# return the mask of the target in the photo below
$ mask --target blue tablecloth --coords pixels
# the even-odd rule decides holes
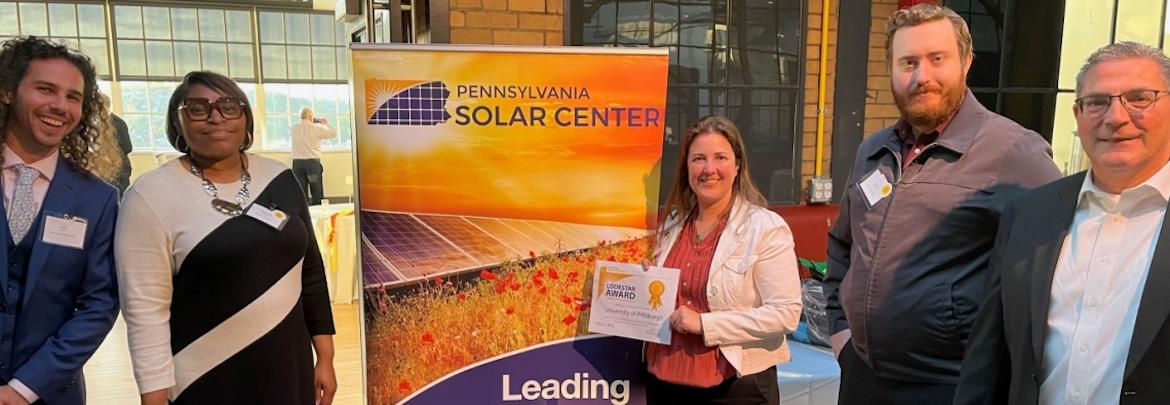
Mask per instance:
[[[789,340],[788,344],[791,354],[791,362],[777,366],[781,405],[833,405],[837,404],[840,379],[840,368],[831,351],[827,348],[807,345]]]

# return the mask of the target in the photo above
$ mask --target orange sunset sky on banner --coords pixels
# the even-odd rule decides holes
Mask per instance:
[[[665,52],[639,52],[619,54],[560,54],[508,52],[412,50],[394,51],[353,50],[354,104],[357,114],[357,144],[360,203],[363,210],[412,212],[545,220],[651,229],[657,210],[660,153],[662,148],[668,58]],[[443,122],[433,125],[370,124],[370,119],[379,107],[413,86],[438,81],[449,91],[442,109],[451,116]]]

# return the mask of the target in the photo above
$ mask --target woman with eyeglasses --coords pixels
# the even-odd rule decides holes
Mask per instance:
[[[306,200],[291,171],[282,163],[246,152],[253,142],[253,115],[244,93],[234,81],[219,74],[202,71],[187,74],[169,100],[166,131],[170,144],[184,154],[143,175],[126,191],[116,232],[115,247],[123,312],[128,330],[131,358],[143,404],[280,404],[295,405],[330,404],[336,389],[332,337],[334,330],[323,265],[312,230]]]

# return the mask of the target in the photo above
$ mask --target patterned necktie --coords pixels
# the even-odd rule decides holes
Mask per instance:
[[[15,167],[18,171],[16,182],[13,192],[12,205],[9,211],[8,221],[13,242],[20,243],[28,231],[36,214],[36,205],[33,194],[33,183],[40,173],[37,169],[26,165],[16,165]]]

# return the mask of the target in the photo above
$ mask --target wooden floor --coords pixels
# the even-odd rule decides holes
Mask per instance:
[[[89,404],[124,404],[131,405],[139,403],[137,389],[132,370],[129,355],[125,325],[120,316],[113,330],[93,357],[84,368]],[[348,305],[334,304],[333,311],[337,333],[334,337],[335,351],[335,365],[339,387],[333,403],[337,405],[362,405],[362,385],[359,304]]]

